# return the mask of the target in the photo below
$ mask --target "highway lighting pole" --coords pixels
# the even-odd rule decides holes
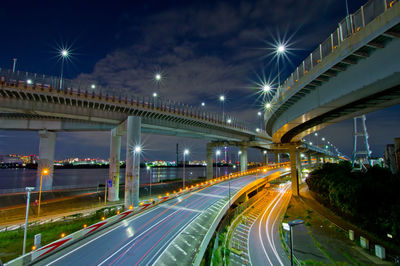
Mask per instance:
[[[39,200],[38,207],[38,218],[40,215],[41,199],[42,185],[42,181],[43,175],[48,175],[49,171],[48,169],[43,169],[41,173],[40,182]]]
[[[149,196],[151,197],[152,180],[151,167],[147,166],[146,168],[149,172],[149,186],[150,184],[149,189]]]
[[[291,260],[291,266],[293,266],[293,249],[294,251],[293,242],[293,227],[300,224],[302,224],[305,222],[302,220],[298,219],[296,220],[295,220],[288,222],[288,224],[290,228],[290,240],[291,254],[290,252]]]
[[[238,171],[240,171],[241,167],[240,169],[240,164],[242,151],[238,151],[238,160],[239,164]]]
[[[280,55],[284,54],[286,50],[286,47],[282,44],[281,44],[276,47],[277,58],[278,74],[278,90],[280,86],[280,62],[279,64]]]
[[[189,154],[189,150],[187,149],[185,149],[183,153],[183,186],[182,190],[186,189],[185,188],[185,169],[186,159],[186,155],[188,155]]]
[[[62,49],[60,53],[62,61],[61,68],[60,85],[60,89],[62,89],[63,81],[63,74],[64,62],[67,57],[68,59],[69,53],[69,51],[65,49]]]
[[[225,96],[224,95],[220,95],[219,99],[222,103],[222,118],[223,122],[225,122],[224,107]]]
[[[220,154],[221,153],[220,150],[217,150],[216,153],[216,177],[218,177],[219,168],[218,165],[218,157]]]
[[[138,171],[140,171],[140,157],[141,147],[138,145],[136,145],[133,152],[133,165],[132,163],[133,171],[133,178],[137,177],[136,176],[136,175],[140,176]],[[134,205],[134,194],[136,193],[132,193],[132,202]],[[131,191],[133,191],[133,183],[135,182],[131,182]],[[135,166],[135,162],[137,159],[137,163]]]
[[[262,117],[262,113],[259,111],[257,114],[259,118],[260,122],[260,128],[262,129],[263,128]]]
[[[16,66],[17,58],[13,58],[13,74],[15,72]]]
[[[26,211],[25,224],[24,233],[23,246],[23,250],[22,255],[25,255],[26,243],[27,232],[28,222],[29,208],[30,198],[30,194],[33,189],[34,191],[34,187],[26,187],[25,189],[27,193],[27,202]]]

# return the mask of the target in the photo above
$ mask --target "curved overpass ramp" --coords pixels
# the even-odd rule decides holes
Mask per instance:
[[[266,115],[266,130],[275,143],[288,143],[298,141],[303,137],[313,132],[332,124],[369,112],[377,110],[400,103],[400,1],[383,1],[371,0],[355,13],[341,22],[337,30],[311,54],[303,62],[281,87],[271,103],[271,108]]]

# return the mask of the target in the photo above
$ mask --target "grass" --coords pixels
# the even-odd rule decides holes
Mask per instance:
[[[41,245],[44,246],[56,240],[61,238],[61,234],[68,235],[81,229],[82,229],[85,224],[88,226],[99,222],[103,216],[108,217],[115,215],[116,211],[110,211],[105,214],[103,209],[91,215],[82,218],[81,215],[72,215],[64,218],[64,221],[60,221],[41,225],[32,226],[28,226],[26,245],[27,249],[26,252],[28,252],[32,249],[34,242],[34,235],[41,233]],[[11,260],[21,255],[22,252],[24,229],[21,228],[16,230],[3,232],[0,233],[0,257],[3,263]],[[67,218],[76,218],[70,220]]]

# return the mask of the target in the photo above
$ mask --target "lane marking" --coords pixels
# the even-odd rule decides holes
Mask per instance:
[[[201,213],[204,211],[200,210],[194,209],[182,207],[170,205],[164,205],[159,207],[164,208],[171,209],[180,210],[194,212]]]

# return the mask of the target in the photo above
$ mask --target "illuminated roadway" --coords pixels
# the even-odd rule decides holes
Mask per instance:
[[[107,230],[91,236],[68,247],[57,252],[42,260],[37,262],[37,265],[152,265],[158,258],[173,239],[201,213],[223,197],[227,197],[229,192],[227,181],[214,186],[207,187],[196,192],[190,193],[169,201],[117,224]],[[255,175],[251,175],[237,179],[231,181],[230,187],[232,196],[243,187],[256,179]],[[282,169],[275,169],[267,172],[266,175],[273,173]]]
[[[275,190],[271,201],[266,204],[266,207],[262,213],[257,219],[250,229],[248,237],[248,248],[251,265],[290,265],[290,261],[288,258],[286,253],[283,248],[279,234],[280,223],[291,198],[290,183],[281,188],[276,190]]]

